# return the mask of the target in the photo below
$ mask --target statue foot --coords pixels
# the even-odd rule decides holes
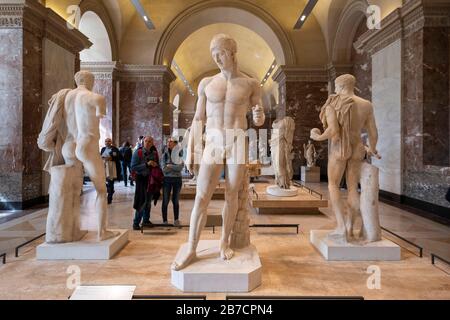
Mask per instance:
[[[336,242],[342,243],[346,243],[347,241],[347,237],[346,230],[340,229],[339,228],[328,234],[328,239],[329,239]]]
[[[189,251],[186,253],[180,258],[172,263],[171,269],[175,271],[179,271],[185,268],[189,265],[190,265],[192,261],[196,258],[196,252],[194,251]]]
[[[117,237],[117,236],[121,234],[118,232],[116,232],[105,230],[101,232],[98,237],[98,241],[102,241],[107,240],[111,238]]]
[[[226,260],[231,260],[234,255],[234,251],[230,248],[227,246],[222,246],[220,250],[220,255],[221,259]]]
[[[74,237],[74,242],[80,241],[85,237],[88,232],[88,231],[83,230],[79,230],[75,232]]]

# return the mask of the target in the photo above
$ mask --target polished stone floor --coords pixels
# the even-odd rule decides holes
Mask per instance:
[[[252,241],[258,249],[263,267],[263,284],[249,295],[330,296],[362,296],[367,299],[450,299],[450,282],[449,269],[444,265],[432,266],[428,255],[432,252],[450,260],[450,228],[381,203],[380,209],[382,225],[425,248],[426,257],[422,258],[403,248],[401,262],[328,262],[309,244],[309,231],[313,229],[330,229],[334,224],[329,208],[321,209],[324,214],[280,215],[258,215],[252,212],[251,223],[300,223],[301,232],[297,235],[294,229],[252,229]],[[70,266],[78,266],[81,271],[81,283],[87,285],[137,285],[136,295],[176,295],[182,293],[170,285],[170,265],[181,244],[187,240],[189,229],[173,230],[167,229],[150,229],[144,234],[133,231],[130,235],[130,242],[114,259],[105,262],[93,261],[73,261],[43,262],[35,260],[35,247],[41,239],[21,249],[19,259],[9,252],[6,265],[0,265],[0,299],[66,299],[74,291],[66,286],[71,278],[67,271]],[[0,225],[0,253],[11,250],[21,243],[45,232],[46,208],[17,218]],[[110,225],[114,228],[130,228],[133,213],[131,208],[133,189],[117,185],[115,199],[109,210]],[[90,228],[95,224],[95,215],[91,214],[95,193],[89,192],[83,196],[83,225]],[[368,289],[367,282],[370,275],[366,272],[370,266],[379,266],[381,273],[381,289]],[[183,224],[188,224],[193,200],[181,200],[181,219]],[[161,202],[152,211],[152,220],[155,224],[161,221]],[[220,213],[223,201],[212,201],[209,208],[211,213]],[[214,234],[211,229],[205,229],[202,239],[218,239],[220,230]],[[308,186],[326,195],[326,184],[312,184]],[[208,299],[222,299],[226,294],[208,294]],[[398,242],[413,252],[414,248]]]

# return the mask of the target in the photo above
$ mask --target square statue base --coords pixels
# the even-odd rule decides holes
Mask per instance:
[[[190,265],[186,268],[180,271],[172,271],[172,285],[184,292],[203,293],[250,292],[262,284],[262,266],[256,248],[252,245],[246,248],[236,250],[233,258],[229,261],[225,261],[220,258],[219,251],[219,241],[200,241],[197,250],[197,259]],[[177,254],[177,258],[187,250],[187,244],[183,244]]]
[[[81,241],[69,243],[57,244],[51,244],[45,243],[38,246],[36,250],[36,254],[37,260],[109,260],[123,248],[128,242],[129,230],[110,230],[121,233],[118,236],[101,242],[97,242],[97,232],[89,232]]]
[[[319,183],[321,182],[320,175],[320,167],[312,167],[302,166],[301,169],[301,181],[309,183]]]
[[[328,230],[311,230],[310,237],[310,241],[323,256],[327,261],[397,261],[401,260],[401,248],[396,244],[388,240],[384,239],[380,241],[366,244],[348,243],[344,244],[328,239],[328,234],[333,231]]]

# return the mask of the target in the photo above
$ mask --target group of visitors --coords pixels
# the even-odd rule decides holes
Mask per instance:
[[[174,211],[174,226],[180,226],[179,215],[179,198],[182,187],[182,171],[184,167],[182,150],[177,147],[179,142],[172,138],[169,139],[163,153],[161,159],[154,144],[153,138],[149,136],[141,136],[137,142],[134,150],[128,141],[123,143],[120,149],[114,146],[111,139],[105,139],[105,146],[101,151],[101,155],[104,160],[108,195],[108,204],[112,203],[114,191],[114,182],[123,180],[126,187],[129,181],[131,186],[135,186],[135,193],[133,207],[135,211],[135,215],[133,225],[133,230],[140,230],[142,226],[152,226],[150,219],[151,205],[156,206],[157,202],[161,197],[161,189],[162,191],[162,215],[164,224],[168,224],[168,207],[170,200],[172,200]]]

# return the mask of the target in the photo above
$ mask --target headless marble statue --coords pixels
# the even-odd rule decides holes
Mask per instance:
[[[293,148],[293,143],[295,128],[295,123],[293,119],[289,117],[285,117],[285,118],[274,121],[271,141],[271,149],[272,159],[276,182],[279,188],[284,189],[290,189],[291,185],[291,181],[294,173],[292,165],[293,156],[292,152]]]
[[[249,109],[253,109],[253,120],[256,126],[263,126],[265,119],[264,110],[261,106],[260,84],[257,80],[249,78],[238,70],[236,55],[237,47],[235,40],[224,34],[218,34],[213,39],[210,46],[212,57],[222,72],[217,75],[203,79],[200,83],[198,93],[199,97],[191,131],[188,152],[195,159],[194,153],[198,145],[202,144],[202,138],[203,126],[206,125],[205,136],[205,149],[201,157],[200,168],[198,177],[195,203],[191,216],[188,251],[172,264],[172,269],[176,271],[186,268],[196,257],[196,252],[201,232],[205,225],[207,216],[207,208],[223,170],[225,170],[226,200],[223,210],[223,227],[220,245],[220,255],[222,259],[227,260],[232,259],[234,252],[231,247],[230,237],[239,212],[240,202],[240,193],[244,193],[248,196],[248,182],[246,163],[242,163],[230,154],[229,150],[245,149],[245,139],[242,146],[234,140],[228,146],[228,139],[223,138],[230,132],[243,131],[247,129],[247,121],[246,116]],[[186,161],[189,170],[193,171],[196,161]],[[220,161],[211,161],[212,154],[218,157]],[[227,140],[226,145],[223,140]]]
[[[96,205],[96,212],[98,216],[98,242],[114,237],[119,234],[107,230],[107,210],[105,176],[103,165],[99,152],[100,129],[99,131],[100,118],[106,116],[106,102],[103,96],[91,92],[95,79],[92,73],[85,71],[80,71],[75,76],[77,88],[73,90],[62,90],[53,99],[58,99],[60,113],[58,117],[52,117],[49,110],[46,121],[56,123],[52,134],[45,122],[38,142],[41,149],[52,152],[51,163],[47,163],[46,168],[52,167],[50,171],[52,175],[50,187],[50,206],[47,222],[47,242],[54,243],[70,242],[79,240],[86,233],[79,230],[79,217],[80,195],[82,189],[83,167],[93,183],[97,192]],[[56,148],[45,148],[44,140],[53,140]],[[68,226],[67,222],[68,218],[76,222],[70,223],[70,230],[61,226]],[[70,205],[61,206],[60,203],[67,203],[66,195],[70,197]],[[61,214],[60,210],[69,210],[70,213]],[[67,170],[62,170],[61,165],[64,165]],[[72,182],[63,184],[62,180]],[[66,236],[73,233],[73,236]],[[60,161],[55,161],[58,157]]]
[[[328,170],[330,199],[337,222],[337,228],[328,236],[334,240],[346,242],[353,238],[353,228],[355,219],[361,212],[363,222],[362,235],[365,241],[374,242],[381,239],[381,232],[378,213],[378,202],[378,172],[376,168],[364,162],[365,155],[379,157],[376,147],[378,140],[378,133],[372,104],[368,101],[356,96],[354,92],[356,79],[351,75],[342,75],[335,80],[337,94],[330,96],[322,110],[320,116],[325,129],[323,135],[319,129],[311,129],[311,138],[316,141],[330,140]],[[340,195],[340,184],[345,172],[348,191],[348,212],[345,211],[343,202]],[[370,147],[365,147],[362,142],[361,136],[363,129],[367,130]],[[358,192],[358,185],[361,181],[363,193],[363,200],[360,207],[360,198]],[[361,180],[362,171],[364,175]]]

